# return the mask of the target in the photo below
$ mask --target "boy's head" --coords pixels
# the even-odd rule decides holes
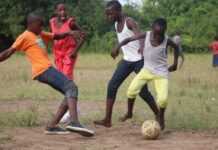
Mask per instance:
[[[39,34],[41,33],[43,25],[43,20],[41,16],[37,14],[33,13],[30,13],[27,17],[27,25],[28,31],[29,29],[32,33],[33,32],[38,35]]]
[[[165,33],[167,29],[167,23],[166,19],[162,18],[157,18],[157,20],[156,18],[152,24],[152,29],[155,34],[160,34],[161,35],[165,34]]]
[[[57,18],[58,16],[61,21],[65,21],[67,18],[67,9],[64,3],[57,3],[55,6],[55,13],[57,16]]]
[[[120,1],[114,0],[110,1],[109,1],[106,6],[106,10],[105,11],[107,18],[109,21],[115,23],[113,22],[117,21],[122,12],[122,7],[120,3],[118,2]]]

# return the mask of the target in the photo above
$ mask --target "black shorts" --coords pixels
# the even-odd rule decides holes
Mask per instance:
[[[77,99],[78,95],[78,89],[76,85],[73,81],[68,79],[65,75],[57,70],[53,67],[50,67],[50,68],[35,78],[37,80],[42,83],[44,83],[52,87],[58,91],[65,95],[66,98],[73,98]]]

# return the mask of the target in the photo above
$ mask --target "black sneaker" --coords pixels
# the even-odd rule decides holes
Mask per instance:
[[[89,137],[94,136],[94,131],[88,129],[84,127],[79,123],[72,122],[70,123],[66,126],[66,129],[72,132],[74,132],[78,133],[83,136]]]
[[[45,131],[44,132],[45,134],[52,135],[63,135],[70,134],[70,132],[60,127],[47,127]]]

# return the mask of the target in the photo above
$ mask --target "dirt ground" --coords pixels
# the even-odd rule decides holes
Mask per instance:
[[[0,140],[2,136],[7,136],[8,140],[0,143],[0,150],[218,150],[218,134],[215,132],[206,132],[176,131],[167,129],[162,134],[158,140],[150,141],[143,139],[140,133],[140,125],[134,124],[130,121],[126,123],[116,123],[113,127],[108,129],[101,127],[97,127],[92,124],[87,125],[96,132],[96,136],[90,138],[86,138],[81,136],[74,133],[67,135],[47,135],[43,134],[43,125],[40,125],[40,127],[30,128],[18,128],[8,129],[4,131],[4,135],[0,135]],[[20,102],[12,101],[14,102],[0,102],[0,112],[5,111],[15,111],[16,109],[20,109],[25,108],[32,105],[32,103],[28,101],[24,101]],[[104,102],[82,102],[80,108],[83,112],[82,116],[88,114],[91,109],[104,109]],[[54,110],[57,106],[57,102],[50,101],[43,104],[47,106],[46,110]],[[45,111],[45,108],[40,107],[40,111]]]

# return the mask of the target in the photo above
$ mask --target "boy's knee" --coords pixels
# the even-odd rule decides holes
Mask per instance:
[[[77,99],[78,97],[78,88],[74,82],[72,81],[68,82],[65,86],[66,92],[65,93],[65,97],[68,98],[72,98]]]
[[[166,108],[168,104],[167,97],[162,97],[158,98],[157,102],[159,107],[162,108]]]
[[[117,90],[119,86],[118,83],[113,80],[110,80],[108,84],[108,91],[112,91]]]
[[[137,94],[133,91],[134,90],[129,89],[127,91],[127,98],[130,99],[135,99]]]

